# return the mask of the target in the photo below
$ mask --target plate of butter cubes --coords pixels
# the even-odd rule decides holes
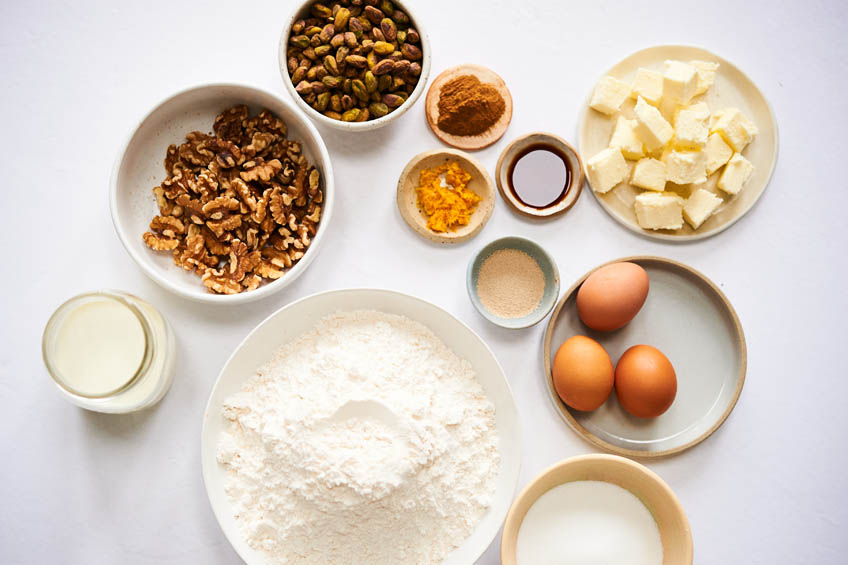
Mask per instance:
[[[775,166],[778,149],[777,126],[770,105],[754,83],[734,65],[707,50],[690,46],[657,46],[634,53],[610,69],[595,85],[582,118],[579,135],[580,150],[593,194],[608,213],[627,228],[655,239],[690,240],[708,237],[726,229],[750,210],[766,188]]]

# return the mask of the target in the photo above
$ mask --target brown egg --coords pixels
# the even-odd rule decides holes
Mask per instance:
[[[562,401],[572,408],[583,411],[591,411],[603,404],[610,395],[614,382],[614,369],[609,356],[603,347],[593,339],[580,335],[569,338],[562,344],[555,355],[552,372],[555,388]]]
[[[628,262],[618,262],[599,268],[586,279],[578,290],[576,303],[580,318],[587,327],[601,331],[610,331],[623,327],[635,317],[645,302],[649,288],[649,279],[647,273],[641,266]]]
[[[655,418],[666,412],[675,399],[677,388],[676,374],[671,363],[665,355],[657,349],[648,345],[636,345],[626,350],[619,360],[615,370],[615,388],[619,403],[631,415],[642,418]]]

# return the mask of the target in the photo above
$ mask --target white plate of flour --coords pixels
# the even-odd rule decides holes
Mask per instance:
[[[204,416],[201,451],[203,476],[213,512],[234,549],[247,564],[275,563],[287,558],[292,563],[415,563],[443,555],[442,564],[467,565],[476,561],[496,536],[514,495],[520,468],[520,436],[517,411],[507,379],[490,349],[470,328],[436,305],[394,291],[353,288],[308,296],[273,313],[246,337],[226,363],[213,387]]]

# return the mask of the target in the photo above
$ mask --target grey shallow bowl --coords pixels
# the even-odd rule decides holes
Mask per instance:
[[[554,260],[542,247],[533,241],[526,238],[515,236],[507,236],[490,242],[478,251],[470,262],[467,270],[466,283],[469,298],[479,313],[493,324],[510,329],[518,329],[530,327],[544,319],[554,306],[558,298],[560,287],[560,279],[558,269]],[[537,262],[545,277],[545,288],[543,296],[535,310],[526,316],[514,318],[501,318],[490,311],[483,305],[477,292],[477,285],[480,269],[485,259],[497,251],[503,249],[514,249],[525,252]]]

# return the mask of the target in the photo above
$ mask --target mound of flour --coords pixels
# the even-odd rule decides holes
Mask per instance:
[[[469,536],[490,503],[500,459],[494,409],[477,380],[471,365],[458,357],[426,327],[407,318],[374,311],[352,311],[326,316],[311,330],[283,348],[223,404],[227,430],[218,447],[218,460],[227,469],[226,489],[238,523],[250,546],[265,552],[276,562],[298,564],[436,564]]]

